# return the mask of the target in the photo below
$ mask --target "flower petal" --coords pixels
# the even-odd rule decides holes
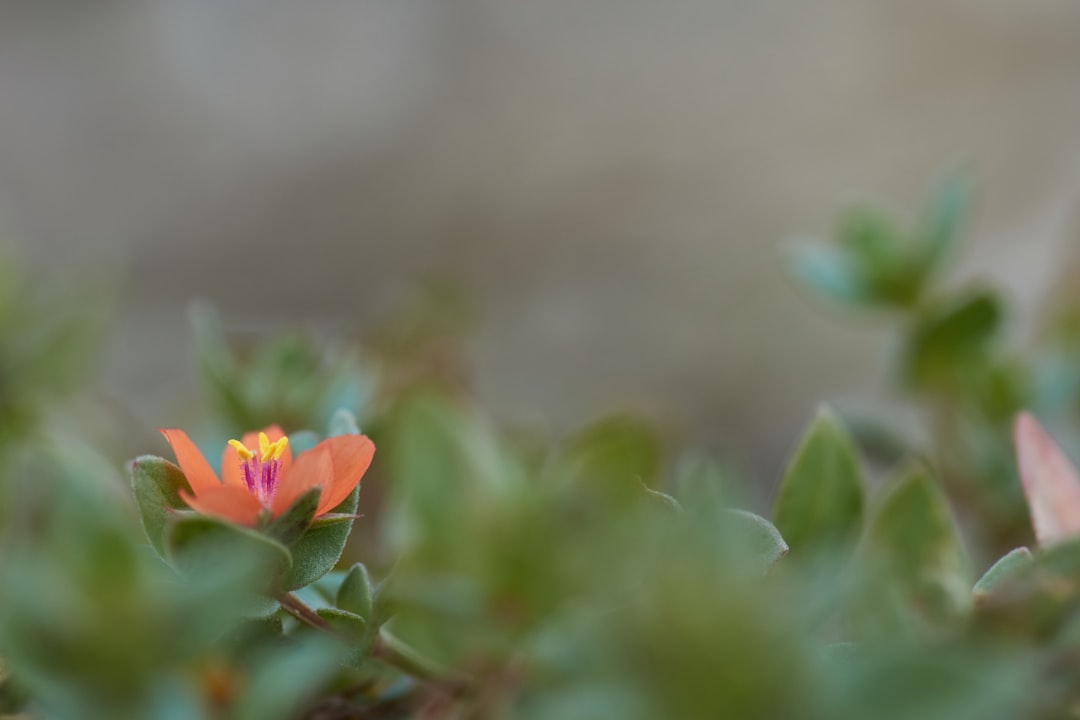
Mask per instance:
[[[222,477],[225,485],[236,485],[240,487],[245,487],[241,469],[241,463],[237,452],[231,445],[226,445],[222,457]],[[267,436],[270,442],[275,442],[286,435],[281,427],[275,424],[267,427],[263,431]],[[254,449],[259,447],[258,432],[250,432],[243,435],[241,442],[245,447]],[[291,449],[287,444],[281,459],[283,473],[288,471],[292,464],[292,456]]]
[[[324,490],[316,514],[320,515],[332,509],[342,502],[354,489],[371,464],[375,450],[374,443],[365,435],[342,435],[325,440],[319,444],[327,447],[331,455],[333,467],[333,480],[329,488]]]
[[[1036,537],[1040,546],[1046,546],[1080,534],[1080,480],[1074,467],[1056,443],[1031,414],[1021,413],[1015,422],[1015,441],[1023,490],[1027,499]]]
[[[310,489],[317,486],[322,488],[322,495],[326,496],[333,481],[333,459],[330,451],[323,441],[308,451],[300,454],[289,472],[284,474],[271,503],[272,516],[277,517],[287,509],[302,495]]]
[[[177,429],[163,429],[159,429],[171,446],[176,457],[178,464],[183,472],[192,491],[196,495],[201,495],[221,487],[221,483],[201,452],[184,431]]]
[[[259,514],[263,508],[256,497],[251,494],[243,487],[220,485],[215,489],[195,497],[181,490],[179,495],[192,509],[204,515],[208,515],[246,526],[256,526]]]

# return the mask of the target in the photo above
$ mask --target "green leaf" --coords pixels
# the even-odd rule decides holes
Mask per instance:
[[[578,493],[599,492],[606,501],[617,497],[639,499],[641,483],[649,484],[656,476],[660,468],[662,449],[659,440],[651,427],[634,417],[623,415],[613,415],[591,424],[578,433],[569,443],[567,457],[575,471],[568,476],[572,482],[585,484],[579,488]]]
[[[918,387],[956,380],[965,381],[971,378],[976,368],[985,367],[985,353],[1000,327],[1003,317],[1002,303],[996,294],[987,289],[972,289],[943,303],[925,310],[908,340],[904,353],[904,373],[906,381],[913,386]]]
[[[1041,551],[1029,562],[1018,562],[996,584],[992,593],[982,598],[979,604],[980,615],[985,619],[1039,636],[1052,634],[1064,622],[1073,617],[1080,595],[1080,538],[1071,538]]]
[[[354,415],[349,411],[345,409],[338,409],[331,418],[328,428],[328,437],[335,437],[345,435],[356,435],[360,434]]]
[[[648,497],[659,507],[663,507],[668,510],[681,513],[685,510],[680,503],[672,496],[666,493],[653,489],[642,483],[642,487]]]
[[[1025,547],[1020,547],[1011,551],[994,563],[979,580],[973,588],[973,595],[976,602],[980,602],[990,595],[1004,582],[1015,576],[1017,572],[1031,564],[1033,560],[1033,554]]]
[[[370,655],[371,649],[377,636],[377,632],[371,632],[371,628],[363,617],[345,610],[330,608],[322,608],[317,610],[317,614],[329,623],[333,628],[350,647],[342,661],[352,667],[360,667]]]
[[[289,436],[289,446],[294,457],[315,447],[321,439],[315,432],[305,430],[294,433]]]
[[[920,465],[914,464],[902,470],[889,481],[883,492],[884,497],[870,524],[862,550],[862,567],[868,586],[865,609],[876,625],[905,632],[915,627],[939,627],[954,621],[967,612],[971,604],[971,570],[945,497],[927,470]]]
[[[887,304],[908,306],[918,298],[922,278],[918,267],[913,264],[910,249],[903,241],[893,223],[881,213],[869,207],[860,207],[847,212],[842,219],[838,235],[839,244],[850,256],[861,285],[866,288],[872,299]]]
[[[809,428],[784,475],[772,516],[778,529],[798,554],[814,550],[834,549],[853,542],[861,528],[864,499],[863,481],[857,455],[848,434],[828,410],[824,409]]]
[[[366,620],[372,617],[372,603],[373,591],[371,581],[367,569],[363,563],[356,563],[349,570],[338,589],[335,603],[338,608],[352,613]]]
[[[138,458],[131,463],[132,488],[145,532],[153,547],[162,557],[166,557],[165,536],[165,528],[170,519],[175,516],[174,510],[187,507],[178,494],[179,489],[189,490],[186,479],[179,467],[160,457],[146,455]]]
[[[764,572],[789,551],[788,545],[776,527],[763,517],[744,510],[728,509],[723,512],[724,529],[729,541],[735,546],[735,551],[743,556],[734,559],[745,561],[750,567]]]
[[[940,267],[959,238],[961,226],[969,209],[973,192],[972,183],[967,175],[960,173],[951,173],[942,183],[935,193],[929,204],[923,232],[923,272],[927,276]]]
[[[174,519],[167,528],[169,556],[182,571],[189,574],[196,574],[205,568],[217,568],[241,558],[247,563],[265,566],[267,577],[289,571],[293,563],[289,550],[285,546],[264,534],[217,519],[203,516],[191,516]]]
[[[805,241],[795,246],[791,253],[790,266],[792,275],[801,283],[829,299],[844,304],[854,305],[870,299],[847,252],[812,241]]]
[[[316,613],[321,617],[329,622],[333,628],[353,642],[363,639],[366,633],[367,623],[364,618],[354,613],[345,610],[333,608],[319,608]]]
[[[321,637],[311,637],[298,644],[294,643],[263,655],[251,674],[250,680],[243,687],[236,701],[232,715],[233,720],[274,720],[298,717],[305,700],[313,696],[323,684],[329,680],[337,669],[338,659],[337,647],[332,640]]]
[[[290,546],[304,535],[307,530],[311,527],[321,494],[321,488],[317,487],[309,490],[298,499],[280,516],[271,523],[266,530],[268,534],[286,546]]]
[[[284,580],[283,590],[291,590],[305,586],[317,580],[333,569],[342,554],[352,528],[352,520],[344,520],[327,525],[314,525],[298,540],[290,546],[293,560],[292,568]],[[360,487],[358,484],[347,498],[331,512],[347,515],[355,514],[358,504]]]

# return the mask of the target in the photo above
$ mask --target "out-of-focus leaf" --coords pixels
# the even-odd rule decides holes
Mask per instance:
[[[826,246],[811,240],[805,240],[794,246],[790,260],[791,272],[797,280],[825,297],[838,303],[852,305],[868,300],[867,292],[859,277],[848,253],[842,250]]]
[[[911,465],[901,470],[883,489],[883,499],[871,520],[861,549],[862,569],[869,584],[863,608],[876,627],[887,627],[903,632],[920,627],[937,628],[948,625],[963,615],[970,608],[972,583],[971,570],[945,497],[927,470],[920,465]]]
[[[166,557],[165,538],[165,529],[168,522],[175,514],[175,510],[186,507],[178,493],[180,489],[189,490],[187,482],[180,468],[163,458],[152,456],[141,456],[132,462],[131,469],[132,487],[146,535],[153,547],[162,557]]]
[[[273,720],[297,717],[305,702],[311,699],[318,689],[330,679],[336,669],[339,653],[333,642],[326,638],[312,637],[306,639],[299,645],[283,647],[266,655],[253,670],[249,681],[241,692],[230,715],[231,720]]]
[[[903,364],[905,380],[916,388],[955,380],[966,381],[976,369],[983,368],[986,364],[984,355],[999,329],[1004,314],[998,296],[989,290],[973,289],[927,310],[919,319],[918,325],[908,338],[904,353]]]
[[[328,437],[335,437],[345,435],[355,435],[360,433],[355,417],[350,411],[342,408],[335,411],[330,421],[328,429]]]
[[[1057,544],[1035,555],[1032,561],[1019,563],[996,583],[992,593],[982,598],[979,604],[980,615],[988,621],[1016,632],[1026,633],[1045,638],[1062,624],[1075,610],[1080,599],[1080,539],[1073,538]]]
[[[352,528],[352,520],[343,520],[332,524],[312,527],[298,540],[290,546],[293,562],[292,568],[283,581],[283,589],[290,590],[305,586],[317,580],[332,570],[340,558]],[[343,515],[355,515],[358,506],[360,486],[358,484],[347,498],[330,512]]]
[[[818,549],[833,549],[853,541],[861,528],[863,502],[863,482],[856,452],[846,432],[827,409],[821,412],[804,437],[783,478],[773,513],[777,528],[795,550],[796,555]]]
[[[332,608],[321,608],[317,612],[341,638],[349,646],[342,660],[343,664],[353,667],[361,667],[369,657],[378,632],[377,628],[371,627],[364,618],[348,611]]]
[[[961,227],[970,205],[973,192],[972,184],[966,174],[954,173],[946,177],[933,195],[929,204],[923,230],[924,244],[922,249],[924,273],[928,275],[940,267],[960,236]]]
[[[973,597],[977,603],[984,600],[993,593],[995,589],[1033,561],[1032,553],[1025,547],[1020,547],[1011,551],[994,563],[979,580],[973,588]]]
[[[736,553],[745,553],[744,558],[749,565],[764,572],[788,552],[789,548],[783,537],[774,525],[764,518],[748,511],[735,509],[724,510],[723,521],[728,538],[734,541]]]
[[[588,426],[571,440],[566,455],[569,465],[574,471],[568,476],[578,487],[578,493],[601,495],[609,501],[618,498],[638,498],[641,483],[650,484],[660,468],[661,449],[659,441],[652,429],[643,422],[628,416],[611,416]]]
[[[365,619],[370,619],[372,615],[372,603],[373,591],[371,581],[367,569],[363,563],[356,563],[349,570],[338,589],[336,597],[336,605],[340,610],[345,610]]]
[[[1080,535],[1080,479],[1073,465],[1054,441],[1033,416],[1026,412],[1017,417],[1015,425],[1015,441],[1023,490],[1027,499],[1036,538],[1042,547]]]
[[[202,516],[175,518],[167,529],[169,555],[181,570],[192,576],[209,568],[220,567],[228,562],[229,556],[240,555],[265,567],[268,587],[274,575],[289,571],[294,564],[288,548],[264,534],[213,518]]]
[[[665,508],[671,511],[680,512],[684,511],[682,505],[672,496],[663,492],[655,490],[642,483],[642,487],[648,497],[655,501],[656,504]]]
[[[289,435],[289,446],[294,457],[313,448],[321,439],[317,434],[311,431],[301,431]]]

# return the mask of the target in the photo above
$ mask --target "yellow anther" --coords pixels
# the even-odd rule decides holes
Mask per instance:
[[[259,453],[262,462],[267,462],[271,459],[272,447],[268,437],[264,432],[260,432],[258,437],[259,443]]]
[[[235,449],[241,460],[245,462],[254,457],[254,453],[245,446],[239,441],[234,439],[230,439],[227,444]]]
[[[279,460],[282,456],[288,444],[288,437],[283,437],[271,445],[271,456],[272,460]]]

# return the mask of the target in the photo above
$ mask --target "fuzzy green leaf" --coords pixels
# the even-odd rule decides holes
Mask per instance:
[[[368,658],[377,636],[377,630],[370,627],[364,618],[349,611],[331,608],[322,608],[316,611],[342,638],[350,646],[342,660],[344,664],[353,667],[360,667]]]
[[[1011,551],[1001,558],[991,566],[975,585],[973,589],[973,595],[976,602],[982,601],[991,594],[1004,582],[1015,576],[1017,572],[1026,567],[1033,561],[1033,554],[1025,547],[1020,547]]]
[[[132,488],[145,532],[150,542],[159,555],[166,557],[165,529],[168,522],[174,515],[174,511],[186,507],[178,493],[179,489],[188,489],[187,481],[180,468],[163,458],[147,455],[138,458],[131,463]]]
[[[776,527],[763,517],[747,511],[735,509],[729,509],[722,512],[725,529],[738,552],[746,554],[743,559],[750,566],[764,572],[789,551],[788,545]]]
[[[292,568],[284,580],[283,589],[291,590],[305,586],[317,580],[333,569],[342,554],[352,528],[352,520],[344,519],[339,522],[320,525],[316,523],[306,533],[290,546],[293,559]],[[344,515],[355,515],[358,504],[360,486],[358,484],[347,498],[331,512]]]
[[[1013,569],[996,584],[992,593],[982,598],[978,606],[982,615],[1004,625],[1037,635],[1049,634],[1075,613],[1076,604],[1080,597],[1080,539],[1071,538],[1039,552],[1031,561],[1015,563]]]
[[[953,621],[965,613],[971,605],[971,569],[945,497],[927,470],[919,465],[910,465],[892,478],[884,489],[883,500],[871,521],[863,548],[862,564],[869,587],[866,606],[871,616],[892,629],[904,631],[913,623],[925,627],[938,627]]]
[[[853,541],[861,528],[864,499],[863,480],[856,452],[846,431],[828,410],[823,410],[808,430],[784,475],[773,513],[776,527],[798,554],[816,549],[833,549]]]
[[[363,563],[356,563],[348,572],[338,589],[336,597],[336,606],[340,609],[348,611],[365,619],[371,618],[373,590],[368,571]]]

